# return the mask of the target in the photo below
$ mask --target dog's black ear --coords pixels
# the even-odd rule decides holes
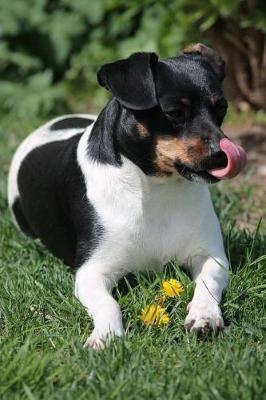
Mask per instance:
[[[134,53],[129,58],[103,65],[98,72],[97,76],[99,84],[109,90],[119,101],[123,105],[128,108],[135,110],[141,110],[153,108],[157,105],[157,101],[154,77],[153,72],[158,59],[157,55],[154,53]]]
[[[202,56],[206,61],[208,61],[216,75],[217,75],[219,80],[221,81],[224,79],[225,75],[225,63],[221,56],[215,51],[201,43],[197,43],[189,46],[184,49],[182,53],[189,54],[198,54]]]

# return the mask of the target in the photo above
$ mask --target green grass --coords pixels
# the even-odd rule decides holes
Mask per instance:
[[[2,127],[0,134],[0,301],[0,399],[127,399],[184,399],[188,400],[229,399],[263,399],[266,392],[266,347],[265,343],[266,323],[265,305],[266,301],[266,271],[265,267],[266,237],[263,224],[257,229],[263,210],[257,205],[256,188],[249,187],[247,175],[237,187],[225,182],[212,190],[216,208],[222,223],[226,247],[231,264],[230,283],[222,304],[227,327],[222,335],[201,340],[184,332],[183,323],[186,313],[186,305],[193,293],[193,285],[185,274],[175,264],[166,269],[165,276],[180,279],[186,290],[176,304],[173,300],[168,304],[172,324],[163,328],[146,328],[138,318],[142,307],[151,303],[159,293],[162,277],[151,279],[141,276],[137,278],[139,285],[130,288],[123,296],[117,288],[116,294],[123,311],[124,322],[127,333],[125,339],[116,341],[104,351],[96,352],[84,349],[82,345],[91,331],[92,326],[83,307],[73,296],[73,278],[69,270],[47,252],[40,243],[25,239],[18,234],[11,221],[6,204],[6,175],[11,154],[29,125],[25,121],[24,125],[10,125],[8,131]],[[251,232],[239,227],[246,224],[251,227]]]

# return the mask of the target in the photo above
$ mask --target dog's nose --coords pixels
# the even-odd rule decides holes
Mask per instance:
[[[210,161],[211,166],[212,164],[212,168],[225,168],[227,164],[227,159],[226,155],[223,151],[219,150],[217,151],[211,152]]]

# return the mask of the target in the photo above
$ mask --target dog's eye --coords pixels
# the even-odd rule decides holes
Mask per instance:
[[[171,121],[172,125],[175,125],[184,124],[187,119],[189,118],[190,110],[190,106],[191,104],[188,98],[184,97],[180,97],[173,107],[174,108],[169,108],[166,112],[165,110],[167,118]]]
[[[188,116],[188,111],[183,108],[177,108],[179,109],[170,110],[166,112],[167,116],[173,123],[177,124],[184,123]]]
[[[174,109],[176,110],[167,111],[167,113],[170,117],[177,118],[182,118],[183,114],[184,116],[184,111],[180,109]]]

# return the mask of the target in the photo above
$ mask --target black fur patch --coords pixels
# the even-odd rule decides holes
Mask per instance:
[[[121,107],[117,101],[113,98],[103,110],[100,114],[96,121],[88,140],[88,145],[87,150],[89,157],[93,160],[103,164],[107,164],[119,167],[122,163],[118,145],[118,131],[122,129],[121,122]]]
[[[71,117],[67,118],[68,117],[65,118],[60,120],[54,123],[50,126],[50,130],[52,131],[57,130],[71,129],[76,128],[76,129],[85,128],[87,127],[95,121],[92,120],[87,118],[79,117]]]
[[[29,153],[22,163],[18,175],[18,184],[19,188],[22,214],[29,223],[36,235],[54,255],[60,258],[67,264],[74,267],[79,267],[90,255],[97,245],[103,233],[103,229],[99,224],[94,208],[89,202],[86,195],[86,189],[82,173],[76,161],[77,146],[82,133],[69,139],[46,144],[35,149]]]

